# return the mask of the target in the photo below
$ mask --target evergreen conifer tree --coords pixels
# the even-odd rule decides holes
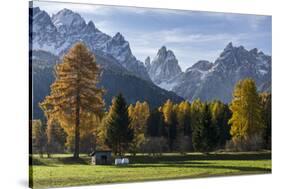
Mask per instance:
[[[106,140],[105,140],[108,146],[111,147],[115,154],[117,154],[122,155],[125,150],[127,150],[129,144],[133,139],[133,130],[130,126],[131,120],[128,113],[128,108],[125,100],[121,93],[115,98],[113,99],[111,108],[110,109],[105,125],[107,130],[106,131]]]

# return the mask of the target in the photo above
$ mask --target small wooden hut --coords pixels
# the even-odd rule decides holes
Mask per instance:
[[[92,164],[99,165],[111,165],[112,163],[112,151],[108,150],[104,151],[93,151],[90,155],[92,158]]]

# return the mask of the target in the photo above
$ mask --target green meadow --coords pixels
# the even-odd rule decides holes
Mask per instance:
[[[105,165],[92,165],[90,156],[82,155],[78,161],[73,159],[71,154],[56,154],[49,158],[44,157],[40,159],[38,155],[33,155],[32,159],[33,167],[30,165],[30,173],[33,173],[33,187],[37,188],[71,186],[101,184],[158,180],[192,178],[216,176],[244,175],[249,174],[266,174],[271,173],[271,152],[237,152],[233,153],[227,152],[222,152],[218,153],[211,153],[207,154],[195,153],[189,153],[184,155],[176,153],[166,153],[158,157],[154,157],[146,155],[138,154],[134,157],[128,156],[130,160],[130,164],[125,166]]]

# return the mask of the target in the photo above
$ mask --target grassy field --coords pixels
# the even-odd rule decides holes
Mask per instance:
[[[51,158],[39,158],[35,155],[33,158],[34,167],[30,169],[33,173],[33,178],[34,188],[54,187],[87,185],[105,183],[130,182],[137,181],[170,179],[215,176],[250,174],[258,174],[271,173],[271,152],[260,152],[256,153],[212,153],[207,155],[198,153],[191,153],[186,155],[174,154],[164,154],[163,156],[155,158],[147,156],[139,155],[135,157],[129,157],[130,161],[130,165],[126,166],[114,166],[90,165],[90,157],[83,154],[78,162],[72,160],[71,155],[65,154],[55,155]]]

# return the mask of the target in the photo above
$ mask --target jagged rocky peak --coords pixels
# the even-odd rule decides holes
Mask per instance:
[[[160,58],[164,59],[166,57],[167,51],[166,47],[164,46],[163,46],[158,50],[156,58],[158,59],[162,59]]]
[[[171,50],[166,50],[168,49],[164,46],[162,46],[158,51],[156,56],[155,56],[150,64],[150,68],[148,70],[150,77],[154,83],[160,86],[162,84],[160,83],[166,82],[172,79],[182,72],[175,55],[174,54]]]
[[[145,67],[149,70],[151,66],[150,59],[149,55],[145,60]]]
[[[97,28],[96,28],[94,23],[91,21],[90,20],[85,28],[85,33],[89,33],[97,31]]]
[[[241,46],[234,47],[230,42],[224,49],[214,64],[210,63],[207,61],[199,61],[190,68],[188,68],[182,80],[172,89],[175,93],[189,100],[193,100],[199,98],[202,100],[208,100],[219,99],[225,102],[229,102],[232,98],[232,92],[235,85],[239,80],[246,78],[251,78],[255,80],[258,91],[271,91],[271,85],[267,83],[271,83],[271,56],[265,55],[256,48],[248,50]]]
[[[165,65],[171,65],[168,67],[172,66],[177,72],[181,72],[181,69],[179,65],[178,64],[178,60],[177,60],[175,55],[174,55],[173,51],[169,50],[164,46],[162,46],[158,51],[156,57],[152,60],[151,65],[153,66],[154,64]]]
[[[93,21],[92,20],[88,22],[87,27],[88,28],[91,30],[95,30],[96,28],[96,27]]]
[[[250,52],[253,56],[257,56],[262,58],[266,57],[270,57],[269,56],[264,54],[265,53],[260,50],[256,48],[252,48],[254,49],[249,50],[249,54]]]
[[[65,8],[60,11],[52,16],[52,20],[58,31],[62,33],[66,33],[70,34],[72,33],[76,33],[85,27],[86,27],[86,23],[84,19],[77,13],[76,13],[71,10]]]
[[[229,43],[224,50],[220,55],[220,56],[215,62],[215,64],[221,67],[221,65],[226,68],[236,69],[241,66],[245,66],[249,64],[250,64],[254,65],[259,63],[271,61],[269,56],[265,55],[264,53],[260,51],[256,48],[254,48],[250,50],[245,49],[243,46],[234,47],[231,42]]]
[[[52,21],[49,15],[44,11],[40,10],[39,6],[31,9],[32,19],[32,31],[35,32],[39,32],[44,30],[44,32],[48,32],[48,33],[52,32],[56,32],[56,29],[52,22]]]
[[[232,42],[229,42],[225,48],[224,47],[224,51],[232,50],[234,48]]]
[[[163,46],[158,50],[157,55],[153,60],[152,63],[162,63],[166,60],[171,60],[173,61],[174,59],[176,63],[177,61],[177,60],[173,52],[174,51],[168,50],[167,49],[165,46]]]
[[[246,62],[249,57],[249,51],[248,51],[242,46],[237,47],[233,46],[232,42],[229,42],[222,52],[218,58],[215,62],[216,65],[219,65],[219,67],[225,67],[233,69],[241,64],[241,61]]]
[[[118,32],[114,35],[113,40],[119,44],[122,44],[126,42],[123,36],[120,32]]]
[[[42,11],[38,8],[30,8],[30,18],[32,18],[31,26],[32,30],[32,50],[43,50],[59,56],[63,55],[72,45],[78,41],[82,41],[93,51],[105,57],[112,57],[125,68],[136,76],[145,80],[151,81],[146,69],[142,62],[141,62],[132,54],[129,43],[119,32],[114,36],[112,37],[99,30],[92,21],[86,22],[79,14],[68,9],[63,9],[50,17],[46,12]],[[44,19],[39,16],[42,13]],[[34,16],[35,13],[38,16]]]
[[[249,51],[249,52],[255,55],[259,54],[258,53],[258,49],[256,48],[254,48]]]
[[[259,55],[264,56],[268,56],[264,54],[263,51],[259,51],[258,54]]]
[[[213,67],[213,63],[210,62],[206,60],[201,60],[197,62],[190,68],[202,70],[203,71],[207,71]]]
[[[223,51],[220,55],[220,57],[226,56],[229,55],[234,55],[238,53],[239,54],[243,53],[247,53],[250,51],[248,51],[244,48],[245,47],[241,45],[237,47],[233,46],[232,42],[229,42],[226,46]],[[256,50],[254,49],[253,49],[254,51]]]
[[[119,61],[128,63],[131,62],[132,60],[129,61],[129,59],[133,58],[132,55],[132,54],[128,41],[126,41],[122,34],[119,32],[118,32],[109,40],[108,40],[105,47],[107,52],[111,52],[117,60],[121,60]],[[133,61],[134,63],[135,61],[135,60]],[[128,60],[129,62],[127,62]]]
[[[32,11],[33,16],[41,12],[41,9],[39,7],[35,7],[31,9]],[[42,12],[43,12],[43,11],[42,10]]]
[[[220,55],[220,57],[224,57],[232,54],[234,49],[232,42],[229,42],[224,49]]]

